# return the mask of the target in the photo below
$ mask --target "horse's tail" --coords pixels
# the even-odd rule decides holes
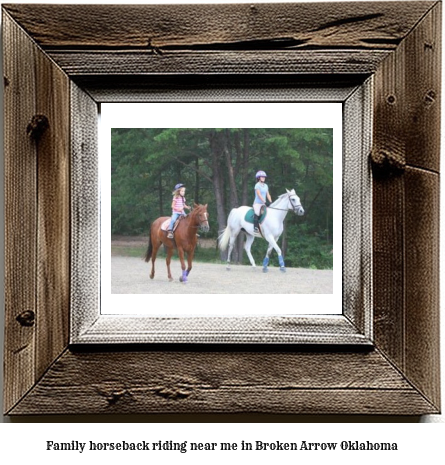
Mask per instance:
[[[230,222],[230,218],[234,210],[232,210],[229,215],[227,222],[227,226],[218,237],[218,246],[222,251],[226,250],[229,243],[230,238],[231,234]]]
[[[151,258],[153,249],[151,237],[151,228],[150,226],[149,234],[149,238],[148,247],[144,258],[145,262],[149,262]]]

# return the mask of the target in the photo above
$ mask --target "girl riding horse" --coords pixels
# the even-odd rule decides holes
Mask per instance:
[[[173,281],[170,269],[170,264],[172,255],[175,248],[177,249],[179,257],[181,263],[182,273],[180,280],[185,283],[192,268],[192,262],[197,242],[197,231],[199,227],[205,232],[209,231],[209,226],[207,209],[207,205],[195,205],[192,212],[182,220],[176,229],[174,239],[171,239],[166,236],[165,232],[161,227],[165,222],[169,220],[169,217],[161,217],[155,220],[151,226],[149,236],[149,242],[147,251],[145,257],[146,262],[152,261],[152,269],[149,277],[153,279],[155,275],[155,261],[159,248],[162,244],[166,247],[167,253],[166,261],[169,281]],[[186,269],[184,258],[186,252],[188,264]]]

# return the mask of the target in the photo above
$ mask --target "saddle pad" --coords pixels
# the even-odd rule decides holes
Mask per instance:
[[[162,231],[167,231],[171,220],[170,218],[166,220],[162,223],[161,228]]]
[[[245,219],[246,222],[253,224],[254,222],[254,212],[253,208],[252,208],[247,211],[247,212],[244,219]],[[260,216],[259,223],[262,224],[267,214],[267,208],[264,208],[263,211],[262,215]]]
[[[161,224],[161,230],[164,231],[168,231],[169,226],[170,224],[171,218],[170,218],[166,220]],[[179,223],[179,222],[183,217],[184,216],[180,216],[176,221],[173,227],[173,231],[175,231]]]

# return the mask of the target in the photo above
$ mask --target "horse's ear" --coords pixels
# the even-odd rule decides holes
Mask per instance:
[[[289,195],[291,193],[286,187],[286,191]]]
[[[198,203],[197,205],[195,201],[194,204],[194,208],[197,208],[198,207]]]
[[[296,195],[295,189],[291,189],[293,190],[289,193],[292,195]]]

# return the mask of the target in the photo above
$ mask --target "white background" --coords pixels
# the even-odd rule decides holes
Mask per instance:
[[[111,128],[204,128],[208,127],[227,128],[247,127],[252,128],[333,128],[334,142],[333,150],[334,168],[334,224],[333,228],[334,246],[334,293],[330,294],[299,295],[295,294],[279,295],[261,295],[263,305],[255,310],[255,315],[324,314],[342,314],[342,278],[341,273],[342,223],[342,103],[336,103],[140,103],[126,104],[101,104],[100,140],[99,138],[101,186],[101,314],[149,314],[154,316],[153,308],[165,308],[166,297],[162,295],[153,295],[111,294],[111,158]],[[220,308],[224,308],[224,315],[243,316],[241,309],[252,309],[250,295],[218,294],[210,297],[217,300]],[[195,294],[183,294],[180,298],[182,304],[175,309],[175,314],[196,316]],[[294,188],[299,195],[298,185],[286,186],[274,185],[274,199],[288,189]],[[147,266],[147,286],[156,286],[156,282],[148,279],[149,264]],[[265,251],[267,247],[265,240],[257,239]],[[207,313],[201,314],[208,317],[221,315]],[[282,280],[290,279],[287,275],[282,274]],[[225,265],[221,265],[221,272],[225,273]],[[258,279],[259,285],[263,276],[261,272]],[[277,260],[275,252],[270,260]],[[235,270],[231,276],[236,279]],[[172,186],[177,181],[171,180]],[[214,213],[211,218],[216,221]]]
[[[442,463],[443,459],[443,439],[445,435],[445,417],[441,415],[424,416],[419,421],[437,424],[421,425],[413,423],[402,424],[407,421],[417,422],[418,418],[388,417],[288,417],[284,416],[250,417],[248,421],[260,420],[260,424],[244,424],[244,416],[198,417],[197,421],[203,423],[181,424],[183,418],[164,416],[94,417],[38,417],[15,419],[11,424],[11,419],[3,417],[3,423],[0,427],[0,459],[18,463],[75,464],[81,463],[94,464],[100,459],[114,462],[126,460],[135,465],[161,461],[165,463],[225,463],[229,461],[237,463],[252,458],[259,463],[308,463],[310,459],[316,463],[332,461],[344,464],[371,463]],[[45,452],[47,440],[69,442],[73,440],[84,441],[133,441],[160,440],[216,441],[275,441],[298,441],[305,440],[314,442],[352,440],[395,441],[399,443],[400,452],[296,452],[256,453],[252,455],[240,452],[181,454],[177,452],[152,455],[145,453],[91,453],[81,455],[77,452]],[[2,313],[0,333],[0,350],[3,351],[3,338],[4,322]],[[443,362],[445,358],[442,343],[442,380],[444,377],[445,369]],[[66,3],[93,3],[88,1],[63,2]],[[184,1],[170,0],[170,3],[188,3]],[[442,128],[442,148],[444,145],[444,132]],[[440,269],[444,270],[442,253]],[[112,422],[135,423],[123,425]],[[442,399],[445,399],[443,391],[444,380],[442,386]],[[444,334],[444,317],[441,326]],[[241,0],[237,3],[252,3]],[[3,200],[0,205],[4,213]],[[57,1],[40,3],[61,3]],[[218,422],[208,425],[204,422]],[[0,229],[4,241],[3,228]],[[195,421],[188,416],[187,421]],[[55,422],[65,422],[61,426]],[[445,204],[443,197],[440,205]],[[123,3],[119,2],[101,2],[106,3]],[[3,197],[3,186],[0,192]]]

